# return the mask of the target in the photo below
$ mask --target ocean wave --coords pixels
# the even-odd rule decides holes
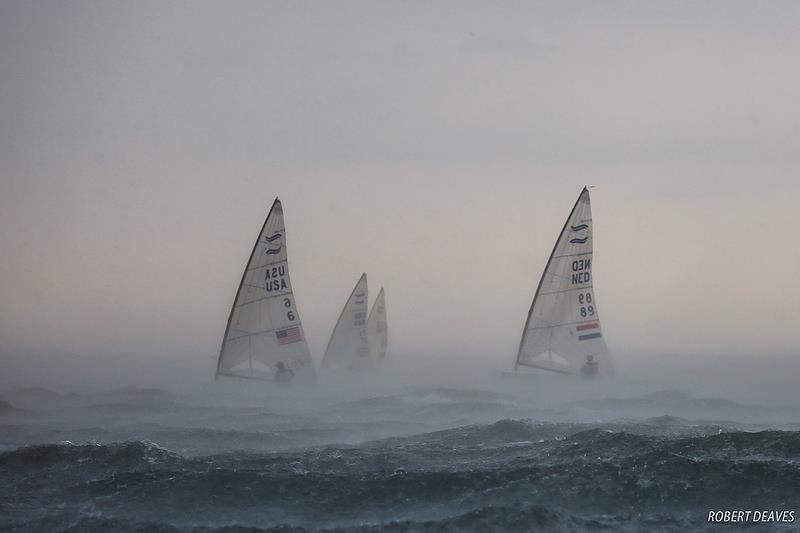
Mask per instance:
[[[567,456],[590,450],[596,454],[620,457],[652,450],[667,453],[692,453],[699,456],[710,454],[721,457],[758,457],[791,460],[800,457],[800,432],[771,430],[755,432],[739,431],[722,431],[713,426],[713,433],[698,435],[651,434],[646,427],[643,433],[615,429],[632,427],[627,423],[601,425],[540,422],[529,420],[504,419],[490,424],[472,425],[402,437],[393,437],[342,446],[330,445],[293,450],[262,452],[244,447],[225,453],[207,456],[220,460],[248,457],[299,457],[318,456],[335,450],[339,453],[390,453],[394,451],[413,449],[422,456],[428,450],[453,449],[491,449],[520,443],[539,444],[552,457],[555,449]],[[123,460],[122,465],[145,458],[150,465],[154,461],[189,458],[174,451],[175,447],[158,445],[161,440],[143,440],[103,444],[74,444],[70,442],[25,446],[0,454],[0,466],[23,464],[47,466],[60,462],[113,462]],[[232,442],[276,438],[273,434],[196,428],[164,428],[151,429],[149,433],[161,433],[174,439],[214,439],[226,441],[230,450]],[[658,419],[654,423],[655,427],[687,427],[695,429],[699,426],[685,425],[683,421]],[[299,429],[283,433],[298,433],[298,440],[308,440],[308,430]]]
[[[67,442],[52,444],[25,446],[13,450],[0,453],[0,471],[23,469],[27,471],[53,468],[66,469],[73,467],[83,468],[89,465],[97,466],[116,470],[134,468],[144,465],[150,466],[160,463],[181,460],[180,456],[150,441],[135,441],[108,445],[74,444]]]
[[[467,426],[406,437],[378,440],[351,446],[328,446],[278,452],[231,452],[188,458],[149,441],[96,445],[55,444],[25,447],[0,453],[0,508],[11,511],[0,522],[0,528],[23,524],[43,524],[19,529],[156,531],[210,531],[228,527],[263,527],[265,531],[335,530],[340,531],[480,531],[620,529],[639,530],[686,530],[704,526],[703,512],[723,504],[732,508],[771,508],[800,494],[800,432],[778,431],[745,432],[737,431],[688,436],[642,434],[583,424],[560,424],[508,419],[488,424]],[[683,426],[682,420],[658,420],[652,425]],[[87,515],[64,515],[64,509],[86,509]]]

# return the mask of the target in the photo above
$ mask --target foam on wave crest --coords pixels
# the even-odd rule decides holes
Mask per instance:
[[[0,453],[0,468],[46,469],[51,467],[92,466],[112,468],[131,468],[143,465],[152,465],[181,460],[179,456],[149,441],[136,441],[109,445],[73,444],[69,442],[54,444],[27,446]]]

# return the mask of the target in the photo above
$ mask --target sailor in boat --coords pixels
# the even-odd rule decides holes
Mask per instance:
[[[274,381],[280,382],[287,383],[293,379],[294,373],[289,367],[285,365],[283,361],[278,361],[276,365],[276,370],[274,374]]]
[[[599,366],[598,362],[594,360],[593,355],[587,355],[585,364],[581,368],[581,374],[586,377],[593,377],[597,375]]]

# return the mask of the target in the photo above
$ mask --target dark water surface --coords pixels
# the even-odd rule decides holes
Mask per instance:
[[[1,394],[7,404],[0,412],[0,530],[45,531],[646,531],[729,530],[737,526],[706,524],[709,509],[798,509],[800,500],[800,432],[790,408],[747,406],[727,400],[697,398],[676,392],[615,396],[596,390],[579,399],[527,394],[529,386],[516,384],[501,392],[468,388],[431,388],[349,392],[317,391],[312,395],[289,390],[239,389],[227,385],[178,396],[155,389],[129,389],[100,393],[63,394],[41,389],[7,390]],[[749,530],[797,530],[796,524],[750,525]]]

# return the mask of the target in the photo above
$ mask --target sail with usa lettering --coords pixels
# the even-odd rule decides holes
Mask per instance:
[[[287,251],[287,240],[283,209],[280,200],[276,198],[270,210],[254,246],[241,279],[229,317],[219,354],[216,376],[271,380],[277,377],[313,376],[314,370],[291,284],[288,268]]]

